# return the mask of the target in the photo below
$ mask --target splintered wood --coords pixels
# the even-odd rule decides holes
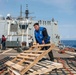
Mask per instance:
[[[48,60],[42,61],[38,61],[40,60],[47,54],[49,54],[47,53],[54,49],[55,45],[53,44],[47,44],[45,45],[36,45],[32,46],[29,50],[25,51],[24,52],[17,55],[13,60],[9,61],[8,61],[5,63],[9,69],[10,70],[16,75],[28,75],[26,74],[33,75],[40,74],[44,74],[50,71],[52,71],[52,69],[58,68],[56,69],[62,68],[62,64],[52,62]],[[40,50],[42,49],[40,48],[45,46],[50,46],[48,50]],[[59,67],[60,64],[61,67]],[[45,73],[44,71],[45,69]]]

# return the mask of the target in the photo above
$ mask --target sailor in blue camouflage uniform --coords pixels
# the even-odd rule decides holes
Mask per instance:
[[[45,27],[41,27],[40,28],[39,23],[36,23],[33,25],[35,29],[34,33],[35,37],[37,43],[42,44],[49,44],[50,42],[50,37],[47,32],[47,29]],[[48,54],[50,58],[51,61],[54,61],[54,59],[52,51],[51,50]],[[46,50],[50,47],[49,46],[41,48]]]

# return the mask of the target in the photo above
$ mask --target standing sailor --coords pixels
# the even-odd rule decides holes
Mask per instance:
[[[6,48],[6,39],[4,35],[2,35],[2,39],[1,42],[2,46],[2,50],[5,50]]]
[[[35,37],[37,43],[42,44],[49,44],[50,42],[50,37],[47,32],[47,29],[44,27],[40,27],[38,23],[36,23],[33,25],[35,29],[34,33]],[[50,58],[51,61],[54,61],[54,59],[52,51],[51,50],[48,54]],[[46,50],[50,47],[49,46],[41,48]]]

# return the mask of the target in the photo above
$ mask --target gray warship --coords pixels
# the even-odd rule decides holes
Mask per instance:
[[[52,20],[47,21],[43,20],[37,20],[39,21],[33,20],[33,17],[29,17],[29,13],[28,6],[26,6],[25,17],[22,16],[22,11],[23,13],[22,9],[22,5],[20,8],[20,16],[16,18],[13,17],[9,14],[8,13],[6,18],[2,17],[0,19],[0,25],[2,25],[1,28],[2,30],[0,36],[3,34],[5,35],[7,39],[6,46],[10,46],[8,47],[17,45],[17,41],[19,42],[18,45],[22,46],[21,45],[22,42],[26,42],[26,46],[29,47],[29,45],[33,40],[34,42],[34,31],[33,24],[37,22],[41,25],[39,26],[43,26],[46,27],[48,31],[50,36],[51,36],[51,42],[54,43],[56,44],[54,45],[58,45],[60,41],[60,37],[58,31],[58,22],[54,20],[54,18],[52,18]]]
[[[2,31],[1,31],[0,35],[4,34],[5,35],[7,39],[6,44],[6,50],[0,50],[0,75],[11,75],[13,74],[11,73],[12,74],[8,73],[7,68],[7,66],[5,64],[6,62],[11,60],[15,58],[16,56],[17,55],[21,53],[25,50],[27,50],[31,47],[33,43],[35,43],[34,35],[33,31],[34,32],[33,24],[37,22],[41,25],[39,26],[43,26],[46,27],[48,31],[50,36],[51,36],[51,43],[54,43],[56,47],[53,51],[54,57],[54,62],[58,62],[56,63],[56,65],[52,64],[57,68],[55,68],[51,70],[49,70],[49,68],[47,66],[43,65],[45,63],[43,62],[42,61],[43,64],[39,63],[42,65],[39,65],[45,67],[46,67],[46,71],[47,69],[48,68],[49,72],[46,72],[48,73],[43,72],[43,69],[44,71],[44,67],[42,70],[40,66],[39,68],[43,73],[45,73],[45,74],[42,74],[40,71],[37,71],[35,69],[37,68],[37,67],[30,69],[30,71],[23,75],[76,75],[76,63],[75,65],[76,61],[76,49],[72,48],[66,47],[65,46],[61,44],[60,37],[58,30],[58,22],[54,20],[54,18],[52,18],[52,20],[47,21],[43,20],[39,20],[37,21],[32,19],[34,18],[30,17],[29,18],[29,13],[28,6],[26,6],[25,15],[25,17],[22,16],[22,5],[20,8],[20,16],[16,18],[13,17],[9,14],[8,13],[6,18],[1,16],[0,19],[0,25],[2,25],[1,27]],[[16,71],[9,69],[13,72],[15,73],[13,75],[20,75],[22,74],[20,74]],[[46,65],[49,64],[49,61],[46,61],[45,59]],[[61,63],[59,66],[57,66],[58,64],[57,63]],[[41,74],[35,74],[36,72],[39,73]],[[49,67],[51,64],[52,63],[54,63],[52,62],[51,61]],[[36,67],[38,65],[37,63]],[[35,71],[35,73],[34,71],[33,73],[34,69]],[[46,57],[48,57],[47,55]]]

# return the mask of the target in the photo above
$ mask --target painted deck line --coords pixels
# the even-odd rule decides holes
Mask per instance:
[[[10,49],[3,51],[0,55],[4,54],[12,50],[13,49]]]

